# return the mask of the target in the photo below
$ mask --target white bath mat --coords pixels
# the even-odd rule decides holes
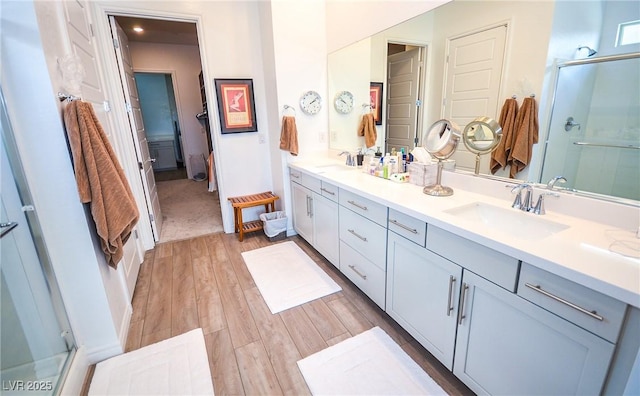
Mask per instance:
[[[97,364],[90,386],[89,395],[214,395],[206,348],[202,329],[199,328],[175,337],[106,360]]]
[[[340,291],[341,287],[334,282],[309,256],[292,241],[290,241],[241,253],[254,281],[272,313],[274,314],[318,298]]]
[[[374,328],[325,349],[297,362],[300,369],[313,395],[444,395],[448,394],[379,327]]]

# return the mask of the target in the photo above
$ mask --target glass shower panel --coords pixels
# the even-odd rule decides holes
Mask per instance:
[[[36,214],[29,207],[31,200],[4,107],[0,106],[2,140],[0,138],[0,181],[1,185],[0,206],[0,313],[0,395],[54,395],[58,392],[74,351],[74,342],[56,282],[42,238]]]
[[[568,181],[563,187],[636,200],[640,200],[640,89],[640,58],[618,59],[611,56],[611,60],[588,63],[569,64],[559,68],[549,133],[541,182],[545,182],[557,175],[564,175]]]

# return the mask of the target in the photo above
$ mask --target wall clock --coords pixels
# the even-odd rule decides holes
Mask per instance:
[[[300,100],[300,106],[303,112],[310,115],[315,115],[320,111],[322,103],[321,102],[321,95],[314,91],[306,91],[302,96]]]
[[[353,95],[348,91],[342,91],[337,93],[334,100],[334,106],[337,112],[344,114],[347,114],[352,111],[353,107],[353,101],[354,103]]]

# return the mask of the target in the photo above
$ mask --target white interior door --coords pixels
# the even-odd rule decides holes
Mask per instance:
[[[417,128],[418,101],[419,93],[421,64],[420,59],[421,47],[391,55],[387,59],[387,120],[385,152],[391,152],[391,147],[399,151],[402,147],[407,152],[414,147]]]
[[[506,38],[506,26],[502,25],[484,31],[450,40],[448,44],[448,52],[446,70],[446,80],[443,118],[453,121],[463,130],[467,123],[479,116],[487,116],[498,120],[498,107]],[[475,170],[475,154],[468,151],[464,145],[460,144],[452,157],[456,162],[456,167],[471,171]],[[480,173],[489,173],[490,156],[484,154],[481,158]]]
[[[115,49],[122,85],[125,92],[125,99],[127,103],[129,123],[133,133],[133,138],[145,193],[146,201],[155,242],[160,240],[162,226],[162,215],[152,165],[156,158],[151,158],[145,132],[139,100],[128,43],[128,38],[113,16],[109,16],[112,33],[116,39]]]
[[[105,103],[106,96],[104,92],[97,55],[89,22],[88,11],[84,3],[76,1],[64,1],[63,3],[66,26],[72,51],[76,59],[81,62],[85,72],[80,87],[83,101],[91,103],[103,129],[110,140],[111,144],[115,146]],[[132,230],[132,235],[124,246],[124,254],[121,264],[124,268],[130,300],[132,297],[139,269],[144,257],[144,248],[138,235],[138,225]]]

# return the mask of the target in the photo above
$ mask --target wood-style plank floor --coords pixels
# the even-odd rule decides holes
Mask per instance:
[[[235,234],[213,234],[188,240],[160,244],[147,253],[141,268],[133,299],[133,312],[126,348],[127,352],[200,327],[204,332],[215,395],[273,395],[282,394],[305,395],[310,392],[296,364],[298,360],[375,326],[381,327],[450,395],[473,394],[470,390],[465,386],[306,242],[298,237],[287,238],[296,243],[326,272],[342,287],[342,291],[274,315],[270,312],[245,265],[240,253],[271,244],[261,232],[246,235],[244,242],[239,242]]]

